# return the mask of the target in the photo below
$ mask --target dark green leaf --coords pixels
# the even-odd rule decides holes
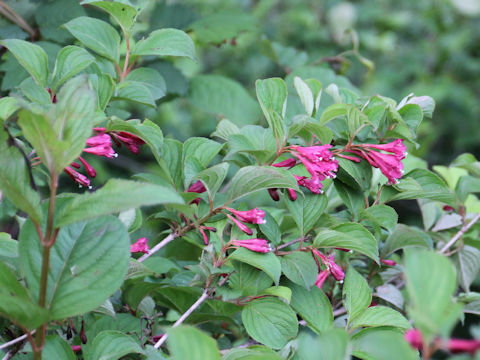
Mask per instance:
[[[95,59],[89,52],[82,48],[77,46],[65,46],[58,54],[51,84],[52,91],[54,91],[69,79],[82,71],[95,61]]]
[[[270,276],[277,285],[281,274],[281,264],[278,258],[271,252],[264,254],[257,253],[243,248],[239,248],[229,255],[227,259],[243,262],[260,269]]]
[[[303,236],[313,229],[319,218],[326,208],[328,202],[325,196],[318,194],[304,194],[304,196],[300,196],[294,201],[290,201],[285,198],[285,202],[290,211],[290,213],[293,217],[300,231],[301,236]]]
[[[345,300],[344,306],[347,310],[349,317],[349,323],[351,323],[370,306],[372,299],[372,294],[366,279],[355,270],[353,266],[350,266],[347,271],[343,288],[343,296]]]
[[[165,96],[167,90],[166,87],[165,81],[159,72],[154,69],[150,68],[143,68],[137,68],[132,71],[126,76],[125,81],[133,81],[138,82],[148,88],[151,94],[153,100],[157,100]]]
[[[42,352],[42,358],[46,360],[47,359],[54,359],[75,360],[76,357],[70,346],[62,337],[54,335],[48,335],[45,340],[45,346]]]
[[[219,189],[223,182],[227,174],[229,166],[228,163],[222,163],[202,171],[198,173],[195,179],[201,180],[210,196],[213,200],[213,198]]]
[[[381,254],[382,258],[389,257],[387,256],[399,249],[411,246],[423,247],[427,247],[427,248],[432,246],[432,242],[427,234],[415,228],[407,226],[403,224],[398,224],[395,229],[395,230],[387,239],[384,245],[381,250]]]
[[[273,298],[264,298],[249,302],[242,310],[242,320],[247,332],[252,338],[261,343],[274,349],[281,349],[288,341],[296,336],[298,331],[298,325],[296,316],[293,310],[286,304],[280,300]]]
[[[359,188],[363,191],[370,189],[372,176],[372,166],[367,163],[369,162],[362,160],[359,164],[346,159],[340,158],[338,160],[339,166],[339,170],[337,174],[339,180],[348,185],[354,188]]]
[[[177,193],[170,189],[165,187],[153,184],[134,181],[115,179],[111,179],[99,190],[93,193],[80,195],[76,197],[64,207],[58,216],[56,226],[59,227],[76,222],[94,218],[98,216],[104,215],[142,206],[160,204],[184,204],[183,200]]]
[[[269,78],[271,79],[259,80],[256,81],[256,87],[257,97],[268,123],[280,145],[282,145],[285,137],[285,126],[283,122],[286,110],[287,92],[287,87],[283,79],[279,78]]]
[[[93,343],[89,344],[85,359],[88,360],[116,360],[128,354],[133,353],[144,354],[143,350],[132,337],[119,331],[109,330],[101,332],[93,339]]]
[[[354,319],[351,323],[351,328],[366,327],[392,326],[404,329],[408,329],[412,327],[407,320],[402,314],[395,310],[385,306],[377,305],[368,308]]]
[[[296,284],[308,289],[315,283],[318,271],[316,263],[312,256],[309,252],[299,252],[297,251],[290,254],[280,257],[281,261],[282,271],[286,277]]]

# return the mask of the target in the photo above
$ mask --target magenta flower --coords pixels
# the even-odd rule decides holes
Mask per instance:
[[[393,260],[384,259],[380,259],[380,262],[388,266],[395,266],[396,264],[397,263]]]
[[[91,190],[90,181],[85,175],[84,175],[80,173],[68,166],[66,167],[65,167],[64,171],[70,178],[76,182],[81,186],[83,186],[87,187]]]
[[[91,147],[102,146],[110,146],[111,148],[111,137],[106,134],[102,134],[100,135],[96,135],[89,138],[86,141],[87,146]]]
[[[204,230],[202,227],[199,227],[198,229],[201,234],[203,238],[204,244],[207,245],[209,244],[209,239]]]
[[[406,147],[403,143],[403,139],[397,139],[393,141],[393,142],[385,144],[363,144],[364,147],[376,149],[383,151],[392,153],[401,160],[405,159],[406,153]]]
[[[290,147],[293,149],[292,154],[296,156],[303,164],[312,177],[317,177],[323,180],[326,177],[335,178],[335,173],[338,169],[338,161],[334,159],[333,155],[329,149],[332,146],[328,144],[327,145],[306,147],[294,146]]]
[[[296,160],[293,158],[289,158],[281,162],[274,164],[272,164],[272,166],[277,167],[285,167],[290,169],[296,165]]]
[[[206,189],[203,184],[200,180],[198,180],[189,187],[186,192],[202,193],[206,191]]]
[[[319,257],[321,261],[332,276],[338,281],[343,281],[345,275],[343,270],[339,265],[335,263],[334,258],[335,255],[333,254],[328,257],[326,256],[316,249],[312,249],[312,251],[315,255]]]
[[[237,217],[238,220],[248,223],[257,224],[265,224],[266,220],[264,219],[265,215],[264,211],[257,208],[252,209],[247,211],[241,211],[226,207],[225,209],[227,210]]]
[[[108,158],[113,158],[119,156],[115,152],[111,146],[101,145],[93,147],[85,148],[83,151],[87,153],[93,154],[99,156],[104,156]]]
[[[239,229],[248,235],[252,235],[253,233],[253,231],[247,226],[229,214],[227,214],[225,215],[236,224]]]
[[[82,163],[87,173],[90,177],[95,178],[96,176],[96,170],[85,160],[80,156],[79,156],[78,160]],[[73,162],[72,165],[73,167]]]
[[[331,273],[327,270],[322,270],[324,271],[320,271],[317,277],[317,281],[316,279],[315,284],[320,290],[322,288],[323,284],[330,274]]]
[[[295,191],[292,189],[288,188],[287,191],[288,196],[291,201],[295,201],[297,199],[297,195]]]
[[[453,353],[469,353],[473,356],[480,348],[480,341],[475,339],[457,339],[451,338],[453,339],[449,339],[446,345],[446,348]]]
[[[243,247],[255,252],[266,253],[270,252],[271,248],[267,240],[263,239],[259,239],[255,238],[256,239],[240,240],[233,240],[232,239],[231,244],[236,247]]]
[[[412,348],[419,350],[421,350],[423,346],[423,341],[421,332],[417,329],[410,329],[406,331],[404,335],[404,339],[410,344]]]
[[[322,194],[323,192],[322,187],[323,189],[323,184],[320,182],[325,179],[325,177],[321,178],[317,177],[313,177],[310,179],[304,176],[300,176],[294,175],[297,181],[297,184],[308,189],[312,192],[316,194]]]
[[[130,249],[130,251],[131,253],[140,252],[147,254],[149,252],[148,239],[144,237],[141,238],[140,238],[133,244],[131,244]]]
[[[117,132],[113,131],[115,132],[111,132],[112,137],[118,146],[120,146],[120,143],[118,141],[122,142],[134,155],[138,154],[139,150],[139,146],[140,146],[146,143],[140,138],[130,133],[121,131]]]

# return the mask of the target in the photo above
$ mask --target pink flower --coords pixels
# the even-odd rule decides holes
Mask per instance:
[[[127,132],[122,132],[124,131],[117,132],[113,131],[111,133],[114,139],[116,139],[122,142],[130,151],[136,155],[139,151],[139,146],[140,146],[146,143],[142,140],[142,139],[135,135]]]
[[[263,239],[259,239],[255,238],[256,239],[240,240],[233,240],[232,239],[231,244],[236,247],[243,247],[255,252],[266,253],[267,253],[271,251],[270,245],[269,245],[267,240]]]
[[[102,134],[100,135],[96,135],[87,139],[86,142],[87,146],[93,147],[100,146],[110,146],[111,148],[111,137],[106,134]]]
[[[328,277],[330,274],[331,273],[327,270],[322,270],[324,271],[320,271],[317,277],[317,281],[316,279],[315,284],[320,290],[322,287],[324,282]]]
[[[90,184],[90,180],[84,175],[80,173],[68,166],[66,167],[65,167],[64,171],[70,178],[76,182],[81,186],[85,186],[86,187],[91,188]]]
[[[323,189],[323,184],[320,182],[325,179],[325,177],[321,178],[312,176],[312,178],[310,179],[304,176],[300,176],[294,175],[297,181],[297,184],[308,189],[312,192],[316,194],[322,194],[323,192],[322,187]]]
[[[297,199],[297,195],[295,191],[292,189],[288,188],[287,191],[288,196],[291,201],[295,201]]]
[[[93,147],[86,148],[82,151],[99,156],[104,156],[108,158],[113,158],[119,156],[115,152],[111,146],[101,145]]]
[[[82,349],[81,345],[71,345],[71,347],[72,351],[76,353],[76,352],[80,352]]]
[[[475,355],[476,351],[480,349],[480,341],[475,339],[471,340],[467,339],[457,339],[451,338],[453,339],[449,339],[446,345],[446,348],[453,353],[461,353],[466,352],[472,354],[470,355]]]
[[[226,214],[226,216],[236,224],[239,229],[248,235],[252,235],[253,233],[253,232],[249,227],[242,223],[238,220],[229,214]]]
[[[421,334],[420,330],[416,329],[410,329],[405,332],[404,337],[405,339],[414,349],[421,350],[423,346],[422,334]]]
[[[226,207],[225,209],[229,211],[238,218],[238,220],[248,223],[257,224],[265,224],[266,220],[264,219],[265,215],[264,211],[257,208],[252,209],[247,211],[240,211],[230,208]]]
[[[328,144],[327,145],[306,147],[294,146],[290,147],[293,149],[292,154],[296,156],[303,164],[312,177],[317,177],[322,180],[326,177],[335,178],[335,173],[338,169],[338,161],[333,158],[333,155],[329,149],[332,146]]]
[[[333,254],[328,257],[326,256],[316,249],[312,249],[312,251],[315,255],[319,257],[321,261],[325,266],[327,270],[337,281],[343,281],[345,275],[343,270],[339,265],[335,263],[334,258],[335,255]]]
[[[209,239],[204,230],[202,227],[199,227],[198,229],[201,234],[203,238],[204,244],[207,245],[209,244]]]
[[[375,167],[380,169],[383,174],[388,178],[389,184],[393,184],[398,183],[398,179],[402,178],[403,172],[403,165],[400,158],[394,155],[381,153],[374,151],[370,151],[366,159],[371,165]]]
[[[149,252],[148,239],[144,237],[141,238],[140,238],[133,244],[131,244],[130,249],[130,251],[131,253],[140,252],[147,254]]]
[[[295,166],[296,164],[296,160],[293,158],[289,158],[285,160],[275,164],[272,164],[272,166],[277,167],[282,167],[291,168]]]
[[[392,153],[401,160],[405,159],[406,151],[406,147],[403,143],[403,139],[397,139],[393,141],[393,142],[385,144],[362,144],[363,146],[371,149],[372,148]]]
[[[202,193],[206,191],[206,189],[203,184],[200,180],[198,180],[190,186],[186,192]]]
[[[395,266],[396,264],[397,263],[393,260],[380,259],[380,262],[388,266]]]

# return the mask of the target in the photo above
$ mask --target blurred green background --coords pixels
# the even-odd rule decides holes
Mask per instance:
[[[445,164],[464,151],[479,155],[480,106],[478,100],[480,93],[480,0],[386,0],[349,2],[330,0],[171,0],[167,1],[134,1],[128,2],[144,8],[134,31],[136,40],[157,28],[172,27],[187,31],[195,41],[199,58],[197,63],[187,59],[166,59],[147,58],[141,66],[150,66],[161,72],[166,84],[165,96],[158,100],[156,109],[141,104],[133,105],[117,101],[108,109],[109,113],[125,118],[149,118],[159,124],[166,135],[182,140],[192,136],[207,136],[213,132],[219,119],[226,117],[239,125],[264,122],[255,98],[255,79],[276,76],[284,77],[290,74],[319,78],[325,86],[332,82],[359,91],[364,95],[381,94],[399,101],[410,93],[433,96],[437,104],[433,119],[425,121],[420,128],[418,155],[427,159],[430,164]],[[3,2],[24,19],[34,31],[33,40],[46,49],[52,63],[60,47],[72,43],[73,39],[60,26],[74,17],[84,15],[93,16],[108,21],[108,16],[88,6],[80,6],[77,0],[40,1],[36,0],[13,0]],[[8,94],[27,75],[3,49],[0,67],[2,96]],[[4,17],[0,17],[0,38],[32,39],[27,32]],[[128,163],[129,169],[136,164]]]

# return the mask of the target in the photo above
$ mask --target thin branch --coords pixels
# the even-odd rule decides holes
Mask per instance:
[[[462,227],[452,238],[439,252],[441,254],[445,253],[450,247],[454,245],[456,241],[460,239],[462,235],[470,229],[480,218],[480,213],[478,213],[470,222]]]
[[[343,307],[333,311],[333,316],[335,317],[345,314],[347,312],[345,308]]]
[[[203,292],[199,299],[176,321],[173,326],[174,329],[176,327],[183,323],[187,317],[201,305],[208,297],[208,288],[206,288]],[[159,339],[155,345],[154,344],[154,348],[158,349],[167,339],[168,335],[165,333],[163,337]]]
[[[4,349],[8,347],[24,340],[27,339],[28,335],[26,334],[23,335],[17,338],[5,343],[1,345],[0,346],[0,350]],[[34,334],[36,330],[34,330],[29,334]]]
[[[16,13],[7,5],[2,1],[0,1],[0,13],[5,17],[16,24],[21,28],[25,30],[30,36],[30,38],[34,39],[35,37],[35,32],[30,26],[21,16]]]
[[[138,259],[138,262],[142,262],[144,261],[159,250],[170,242],[174,240],[177,236],[178,235],[174,232],[173,232],[151,249],[150,250],[147,254],[145,254]]]
[[[305,238],[301,237],[280,245],[277,247],[276,247],[275,251],[277,251],[289,246],[297,243],[303,241],[301,240],[305,240]]]

